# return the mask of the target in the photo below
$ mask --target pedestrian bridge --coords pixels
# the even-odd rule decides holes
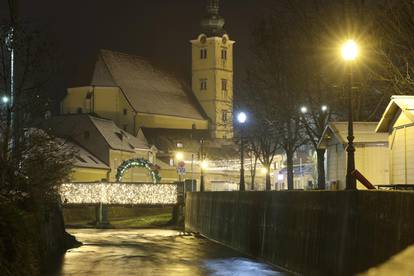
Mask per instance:
[[[183,194],[179,192],[180,184],[165,184],[143,183],[102,182],[86,182],[84,183],[66,183],[61,185],[59,189],[59,193],[61,197],[63,205],[95,205],[99,204],[108,205],[174,205],[179,203],[179,196]]]

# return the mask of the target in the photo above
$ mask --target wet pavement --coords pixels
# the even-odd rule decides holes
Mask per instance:
[[[60,270],[53,275],[101,275],[112,275],[116,276],[127,275],[235,275],[285,275],[269,265],[250,259],[235,251],[206,239],[183,234],[174,230],[154,229],[105,230],[95,229],[71,229],[70,233],[76,236],[78,240],[85,244],[81,247],[69,250],[63,258]]]

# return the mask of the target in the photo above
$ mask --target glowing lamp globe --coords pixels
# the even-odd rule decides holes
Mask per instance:
[[[307,113],[308,110],[307,107],[303,106],[301,108],[301,112],[303,113]]]
[[[358,55],[358,46],[355,41],[351,40],[348,40],[342,47],[342,51],[341,49],[343,59],[347,61],[351,61],[356,59]]]
[[[208,162],[209,161],[205,160],[201,162],[201,168],[203,169],[207,169],[209,166]]]
[[[242,112],[240,112],[237,117],[238,122],[242,124],[246,122],[247,118],[247,117],[246,113]]]
[[[182,152],[177,152],[175,155],[176,159],[179,160],[183,160],[184,156]]]

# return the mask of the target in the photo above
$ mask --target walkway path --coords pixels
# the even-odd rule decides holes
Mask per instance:
[[[84,243],[82,247],[70,250],[63,258],[61,269],[56,275],[74,275],[78,276],[109,275],[189,275],[193,276],[200,275],[283,275],[271,267],[257,261],[244,257],[239,253],[203,238],[198,238],[191,236],[180,236],[178,231],[159,229],[119,230],[76,229],[68,231]]]

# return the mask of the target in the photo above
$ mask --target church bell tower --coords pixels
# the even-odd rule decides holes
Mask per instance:
[[[210,119],[210,130],[213,138],[224,139],[229,139],[233,138],[233,47],[234,41],[230,40],[223,27],[225,22],[223,18],[219,15],[219,0],[208,0],[207,4],[206,15],[201,22],[202,32],[196,39],[191,40],[192,48],[192,88],[199,102]]]

